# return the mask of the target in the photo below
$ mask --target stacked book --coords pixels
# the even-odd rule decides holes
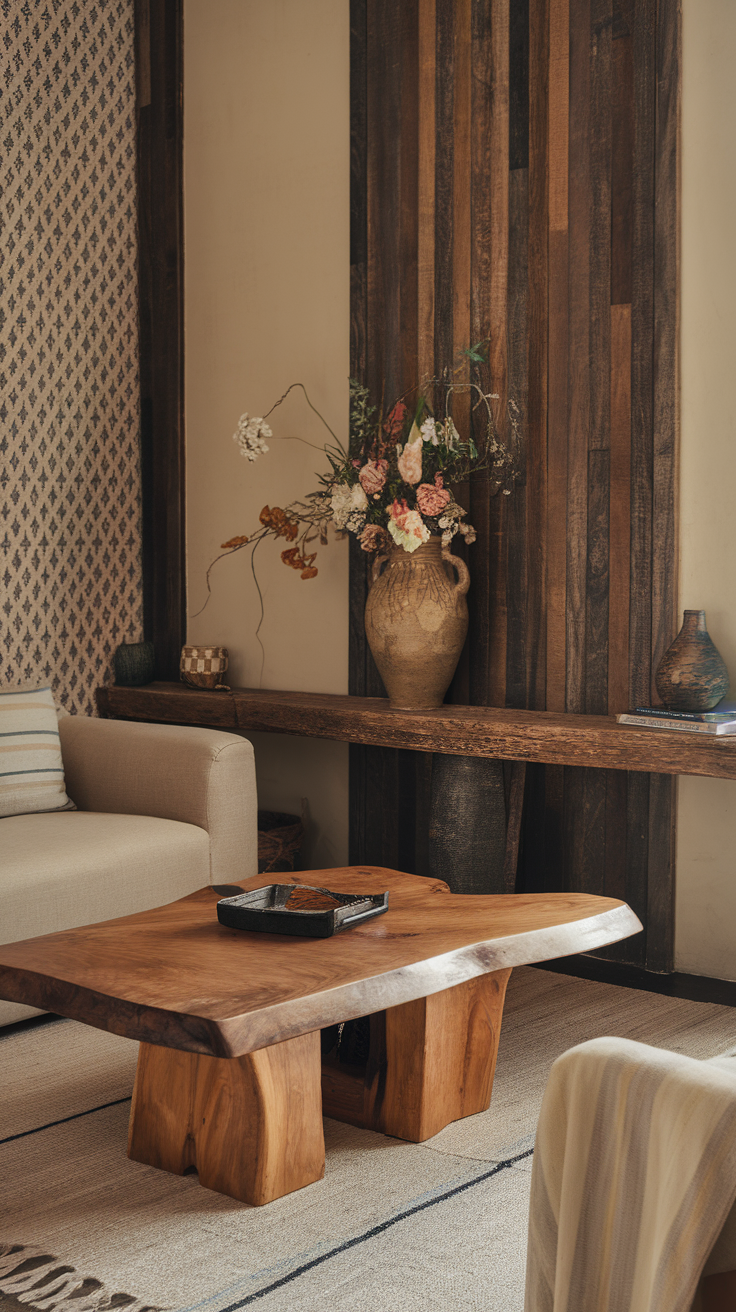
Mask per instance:
[[[616,716],[617,721],[622,724],[647,728],[666,729],[714,735],[723,735],[736,734],[736,703],[721,702],[716,710],[705,712],[693,712],[677,711],[661,707],[639,707],[632,711]]]

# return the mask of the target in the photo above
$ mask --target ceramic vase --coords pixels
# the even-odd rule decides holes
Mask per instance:
[[[442,548],[441,538],[436,536],[409,554],[398,545],[377,557],[373,565],[371,586],[365,612],[365,627],[368,644],[388,694],[390,707],[397,709],[435,709],[441,705],[457,664],[467,632],[468,614],[466,598],[470,577],[465,563]]]
[[[704,610],[686,610],[680,632],[666,653],[656,672],[655,678],[656,688],[664,706],[673,710],[699,712],[710,710],[726,695],[729,687],[729,675],[724,662],[708,633]]]
[[[446,881],[453,893],[500,894],[506,892],[504,873],[507,822],[502,761],[481,757],[463,757],[434,753],[432,763],[428,863],[429,876]]]
[[[114,654],[114,661],[115,683],[119,686],[141,686],[153,681],[155,662],[154,648],[151,642],[143,641],[135,644],[122,643],[116,650]]]

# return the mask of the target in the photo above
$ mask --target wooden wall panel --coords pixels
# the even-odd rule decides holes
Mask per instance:
[[[653,669],[676,630],[677,304],[677,228],[679,64],[679,0],[406,0],[353,0],[353,370],[389,402],[424,374],[451,364],[458,349],[489,336],[488,382],[500,393],[499,424],[504,430],[506,396],[514,396],[522,413],[524,444],[522,478],[511,497],[496,496],[486,475],[458,491],[480,536],[467,555],[471,571],[469,639],[448,697],[453,701],[608,714],[651,699]],[[673,779],[608,771],[533,767],[528,776],[519,885],[528,888],[571,888],[626,897],[647,925],[647,932],[610,953],[660,971],[672,968]],[[352,860],[395,864],[426,873],[429,759],[356,748],[351,755]],[[352,552],[351,691],[382,691],[361,631],[367,564]]]

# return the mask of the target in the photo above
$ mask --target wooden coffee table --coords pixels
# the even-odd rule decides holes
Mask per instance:
[[[272,877],[350,892],[391,891],[388,913],[324,940],[243,932],[222,927],[215,916],[218,897],[271,882],[265,875],[220,890],[208,887],[169,905],[111,921],[0,946],[0,997],[52,1011],[141,1042],[130,1120],[129,1157],[178,1174],[196,1165],[202,1185],[252,1204],[264,1204],[324,1176],[323,1114],[419,1143],[452,1121],[489,1107],[507,981],[512,967],[597,948],[640,931],[641,924],[625,902],[580,894],[474,896],[451,894],[444,883],[375,867],[352,867]],[[320,1030],[325,1027],[370,1014],[370,1047],[364,1068],[321,1059]]]

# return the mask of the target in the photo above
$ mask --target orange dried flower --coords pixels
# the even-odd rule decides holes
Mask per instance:
[[[260,523],[277,537],[284,537],[291,542],[296,538],[299,528],[298,521],[290,519],[282,508],[278,507],[269,508],[267,504],[262,510],[259,517]]]
[[[246,535],[241,535],[232,538],[220,546],[222,550],[238,547],[248,543],[250,538]]]
[[[302,555],[297,547],[284,550],[281,554],[281,558],[283,563],[297,570],[301,571],[301,579],[307,579],[317,576],[318,570],[312,566],[317,552],[303,555]]]

